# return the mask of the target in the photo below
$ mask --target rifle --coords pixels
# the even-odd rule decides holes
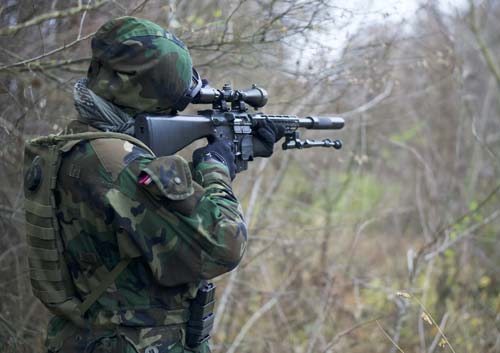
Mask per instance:
[[[248,90],[234,90],[228,83],[220,90],[211,87],[205,79],[201,88],[191,103],[198,104],[212,104],[212,109],[198,111],[198,115],[178,115],[162,116],[146,114],[137,116],[135,120],[135,136],[151,148],[156,155],[163,156],[174,154],[194,141],[203,138],[213,139],[220,138],[234,142],[237,172],[247,169],[248,161],[252,161],[255,157],[264,156],[262,146],[259,140],[253,137],[253,130],[260,120],[270,119],[274,124],[284,126],[285,140],[282,145],[283,150],[317,147],[332,147],[339,150],[342,146],[342,141],[328,139],[320,140],[300,139],[298,128],[327,130],[334,129],[342,129],[344,125],[344,119],[339,117],[320,117],[314,116],[300,117],[293,115],[271,115],[260,112],[248,113],[248,105],[256,109],[264,107],[268,100],[268,95],[265,89],[254,85]]]

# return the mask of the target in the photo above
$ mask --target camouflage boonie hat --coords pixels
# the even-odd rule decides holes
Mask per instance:
[[[191,91],[193,67],[190,55],[186,46],[177,37],[151,21],[127,16],[114,19],[103,25],[92,39],[92,59],[88,74],[88,88],[103,98],[110,101],[119,106],[130,108],[137,112],[163,113],[172,110],[183,110],[188,103],[178,105],[180,101],[185,103],[185,95]]]

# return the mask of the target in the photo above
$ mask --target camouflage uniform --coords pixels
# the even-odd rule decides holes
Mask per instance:
[[[245,250],[247,234],[239,203],[232,191],[227,166],[214,160],[205,160],[192,169],[180,156],[155,157],[140,147],[119,139],[82,140],[64,154],[58,175],[55,193],[57,216],[65,246],[65,258],[78,295],[82,301],[123,258],[133,259],[114,282],[85,313],[85,327],[79,327],[62,316],[55,316],[48,326],[47,347],[50,352],[140,352],[151,353],[174,352],[191,352],[185,345],[185,328],[189,315],[189,300],[193,298],[202,279],[209,279],[231,270],[238,264]],[[94,58],[89,75],[89,88],[110,102],[137,111],[164,111],[189,86],[190,58],[179,63],[179,49],[173,50],[161,40],[153,44],[158,38],[179,41],[154,24],[128,17],[116,20],[104,26],[105,35],[97,34],[93,42]],[[152,75],[159,62],[180,75],[166,90],[150,91],[164,82],[159,74],[146,85],[144,77],[136,77],[142,73]],[[145,61],[127,66],[136,56],[125,50],[128,44],[142,55],[153,57],[156,63],[145,69]],[[100,130],[79,121],[73,121],[68,128],[70,133]],[[113,30],[124,46],[109,49],[112,43],[103,44]],[[209,352],[207,343],[196,348],[196,352]]]
[[[239,204],[231,189],[227,168],[218,162],[201,162],[192,174],[186,161],[177,156],[155,158],[141,148],[117,139],[102,139],[78,143],[64,158],[59,172],[57,189],[58,209],[57,215],[65,242],[66,259],[78,293],[84,299],[94,286],[101,282],[100,276],[116,266],[121,257],[135,258],[112,285],[87,312],[88,331],[79,329],[60,317],[53,318],[49,326],[48,345],[52,352],[86,352],[113,351],[107,346],[126,345],[128,350],[121,348],[117,351],[134,351],[143,352],[146,347],[155,346],[159,352],[183,352],[184,323],[188,320],[188,300],[194,297],[201,279],[208,279],[231,270],[238,264],[245,249],[246,231]],[[82,132],[90,128],[75,121],[71,126],[74,132]],[[148,185],[142,185],[138,182],[141,175],[146,175],[153,181]]]

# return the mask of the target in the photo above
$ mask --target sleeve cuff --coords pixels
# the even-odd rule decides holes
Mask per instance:
[[[200,163],[195,167],[194,180],[199,184],[205,187],[211,184],[221,182],[225,183],[227,185],[231,185],[231,181],[228,167],[224,164],[218,161],[214,160],[208,160]]]

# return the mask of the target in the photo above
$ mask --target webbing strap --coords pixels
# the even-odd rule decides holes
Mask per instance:
[[[54,249],[47,249],[30,246],[29,248],[30,250],[30,257],[48,261],[58,261],[59,259],[59,254],[58,250]]]
[[[49,205],[44,205],[40,203],[25,198],[25,210],[28,212],[40,217],[47,218],[52,218],[53,212],[52,207]]]
[[[30,269],[30,277],[31,279],[41,281],[58,282],[62,281],[62,275],[60,270],[37,269],[36,269]]]
[[[68,294],[66,290],[62,290],[58,291],[54,290],[46,291],[38,290],[34,288],[32,288],[32,290],[35,296],[39,298],[43,302],[55,304],[56,303],[60,303],[68,299]]]
[[[25,223],[27,235],[28,234],[33,237],[44,240],[51,240],[55,239],[55,232],[54,228],[50,227],[43,227],[35,225],[30,223]]]
[[[96,302],[99,298],[106,290],[117,278],[123,271],[131,261],[131,259],[124,259],[119,262],[102,280],[100,284],[95,288],[91,292],[80,305],[78,305],[76,309],[82,317],[90,307],[90,306]]]
[[[85,132],[81,133],[62,135],[56,135],[52,134],[47,136],[39,137],[31,140],[30,143],[35,143],[39,144],[48,143],[56,143],[60,141],[87,140],[99,139],[106,138],[112,138],[124,140],[130,142],[139,146],[147,151],[154,156],[153,152],[148,146],[138,139],[126,134],[111,132]]]

